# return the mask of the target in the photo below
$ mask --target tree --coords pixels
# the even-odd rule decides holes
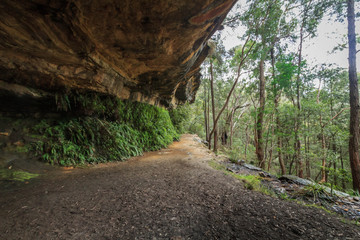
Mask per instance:
[[[350,98],[350,126],[349,153],[351,169],[353,180],[353,189],[360,192],[360,171],[359,148],[359,95],[357,75],[356,66],[356,45],[355,22],[355,17],[354,0],[347,0],[347,9],[348,31],[349,53],[349,76]]]
[[[215,47],[222,59],[213,56],[206,61],[206,67],[203,93],[201,88],[197,106],[201,106],[201,116],[193,117],[193,129],[196,130],[205,125],[201,135],[211,139],[210,144],[217,150],[217,142],[221,135],[222,143],[220,150],[234,160],[241,158],[267,168],[270,172],[295,174],[301,177],[305,176],[327,184],[341,184],[343,189],[349,188],[351,171],[348,151],[351,145],[350,141],[356,139],[358,145],[358,137],[349,138],[349,96],[347,82],[356,82],[356,68],[350,80],[347,71],[328,65],[323,65],[310,68],[303,53],[304,42],[315,35],[319,23],[330,4],[339,4],[343,7],[347,0],[331,0],[327,1],[315,0],[252,0],[247,2],[250,8],[230,19],[229,25],[236,24],[237,19],[241,18],[241,24],[247,29],[241,39],[247,43],[223,53],[219,44]],[[244,78],[238,79],[240,64]],[[291,49],[290,45],[298,47],[296,52]],[[356,92],[351,84],[351,93]],[[358,122],[350,127],[359,127]],[[211,82],[213,93],[211,99]],[[352,53],[357,52],[353,47]],[[201,124],[194,123],[201,120]],[[359,173],[359,169],[354,172]]]
[[[239,80],[241,75],[241,71],[243,66],[246,62],[246,60],[251,52],[255,44],[255,42],[250,41],[250,35],[249,35],[246,40],[244,44],[241,48],[238,55],[239,59],[238,66],[237,64],[236,76],[233,83],[231,88],[227,95],[225,102],[216,116],[215,111],[215,105],[213,88],[213,84],[214,80],[213,78],[214,74],[213,73],[212,63],[210,60],[211,89],[212,102],[213,110],[213,128],[210,133],[209,136],[210,141],[214,133],[214,144],[213,149],[215,153],[217,150],[217,125],[220,118],[220,117],[227,106],[234,90]],[[209,144],[209,150],[211,147],[210,142]]]

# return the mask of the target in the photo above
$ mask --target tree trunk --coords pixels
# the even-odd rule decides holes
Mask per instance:
[[[292,169],[294,161],[294,158],[293,158],[290,163],[289,168],[289,175],[292,175]]]
[[[207,116],[208,124],[207,128],[208,126],[208,131],[207,142],[210,144],[211,141],[209,131],[210,133],[210,94],[208,90],[207,93]]]
[[[321,129],[321,137],[322,153],[322,160],[321,177],[322,175],[320,182],[326,182],[326,147],[324,131],[323,126]]]
[[[213,130],[214,134],[213,147],[214,152],[216,152],[217,148],[217,128],[215,122],[216,117],[215,108],[214,91],[214,86],[213,69],[213,65],[211,60],[210,62],[210,66],[211,84],[211,96],[212,106],[213,124]],[[211,149],[211,138],[209,144],[209,149]]]
[[[279,162],[281,169],[281,174],[284,175],[286,174],[286,170],[284,162],[282,156],[282,151],[281,153],[282,149],[281,151],[282,147],[282,143],[281,138],[279,135],[278,137],[277,143],[278,147],[278,154]]]
[[[209,125],[207,115],[208,117],[207,110],[207,93],[206,89],[207,91],[205,84],[204,85],[204,117],[205,129],[206,137],[206,141],[208,141],[209,133]]]
[[[258,112],[256,127],[257,135],[256,153],[259,165],[263,170],[265,167],[264,155],[263,146],[263,135],[262,137],[263,131],[263,121],[265,106],[265,79],[264,68],[264,64],[265,60],[261,59],[259,65],[260,76],[259,79],[259,91],[260,95],[259,100],[260,104]]]
[[[337,174],[336,172],[337,168],[336,159],[334,159],[333,166],[334,170],[333,181],[334,185],[337,185]],[[337,148],[335,140],[335,135],[333,135],[332,138],[332,149],[335,155],[337,152]]]
[[[245,149],[244,150],[245,160],[247,160],[247,149],[249,142],[249,141],[248,126],[248,124],[245,129],[246,138]]]
[[[279,130],[280,132],[280,120],[278,108],[280,96],[281,96],[281,93],[278,92],[277,85],[274,85],[274,105],[276,117],[276,123],[273,135],[275,132],[277,136],[277,150],[278,158],[281,169],[281,174],[284,175],[286,174],[286,171],[284,162],[283,162],[281,150],[282,150],[281,142],[281,138],[278,133]],[[272,72],[272,76],[275,81],[275,61],[274,48],[271,48],[271,52],[270,50],[271,56]]]
[[[341,169],[344,170],[343,154],[342,149],[340,146],[340,157]],[[345,190],[346,188],[345,179],[343,175],[341,178],[342,185],[342,189]]]
[[[297,110],[295,121],[295,139],[296,149],[295,147],[297,168],[298,172],[297,173],[299,177],[303,178],[303,168],[302,164],[301,147],[301,141],[299,136],[300,124],[301,105],[300,98],[300,91],[301,77],[300,79],[301,73],[302,53],[304,37],[304,20],[301,26],[300,31],[300,44],[299,48],[298,65],[298,69],[296,83],[296,94],[297,102],[296,100],[297,108],[298,112]]]
[[[337,173],[336,175],[337,165],[335,160],[333,164],[334,172],[333,181],[334,185],[338,186],[337,185]]]
[[[274,129],[272,126],[272,134],[271,138],[269,154],[268,167],[268,171],[270,171],[271,167],[272,160],[273,148],[273,141]]]
[[[325,172],[326,176],[325,177],[325,181],[326,183],[329,182],[329,170],[333,164],[332,161],[329,161],[327,168]]]
[[[232,117],[230,124],[230,132],[229,143],[229,147],[232,148],[232,144],[233,134],[234,126],[233,119]]]
[[[360,192],[360,172],[359,149],[359,97],[357,76],[356,65],[356,44],[355,23],[355,19],[354,0],[347,0],[347,7],[348,30],[349,52],[349,76],[350,98],[350,128],[349,151],[349,156],[351,168],[353,183],[353,189]]]
[[[306,178],[309,179],[311,178],[311,169],[310,165],[309,152],[309,142],[307,141],[307,137],[305,136],[305,142],[306,158]]]

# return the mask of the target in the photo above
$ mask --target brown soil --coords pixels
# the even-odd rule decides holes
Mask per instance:
[[[133,158],[126,162],[104,164],[84,169],[69,169],[51,172],[27,184],[0,184],[0,239],[360,239],[360,228],[353,224],[345,223],[335,215],[331,215],[320,209],[305,207],[294,202],[276,199],[257,192],[244,189],[241,182],[222,172],[209,167],[208,161],[214,157],[196,140],[194,135],[184,135],[180,142],[176,142],[167,149],[145,154],[141,157]]]

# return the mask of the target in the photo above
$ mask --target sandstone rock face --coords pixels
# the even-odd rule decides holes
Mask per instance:
[[[43,0],[24,1],[19,0],[0,0],[0,92],[13,91],[14,94],[33,94],[40,91],[43,96],[65,90],[94,91],[114,95],[123,99],[130,99],[170,107],[188,101],[193,101],[200,82],[199,68],[207,55],[209,48],[205,43],[219,27],[236,0],[159,0],[155,1],[143,0]]]

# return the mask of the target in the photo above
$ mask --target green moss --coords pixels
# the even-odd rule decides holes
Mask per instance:
[[[217,170],[225,171],[225,173],[228,173],[226,170],[225,166],[219,163],[215,160],[210,160],[208,164],[213,168]]]
[[[335,213],[331,211],[320,205],[316,204],[303,204],[303,205],[308,207],[320,209],[330,214],[334,215]]]
[[[23,171],[18,171],[7,169],[0,169],[0,180],[4,180],[19,181],[23,181],[31,179],[36,177],[40,175],[39,174],[35,174]]]
[[[242,181],[244,184],[245,188],[256,191],[272,196],[276,196],[276,194],[261,183],[262,178],[258,176],[250,175],[243,175],[237,174],[227,171],[225,166],[219,163],[214,160],[213,160],[209,162],[209,165],[213,168],[217,170],[223,171],[226,174],[230,175],[235,178]]]

